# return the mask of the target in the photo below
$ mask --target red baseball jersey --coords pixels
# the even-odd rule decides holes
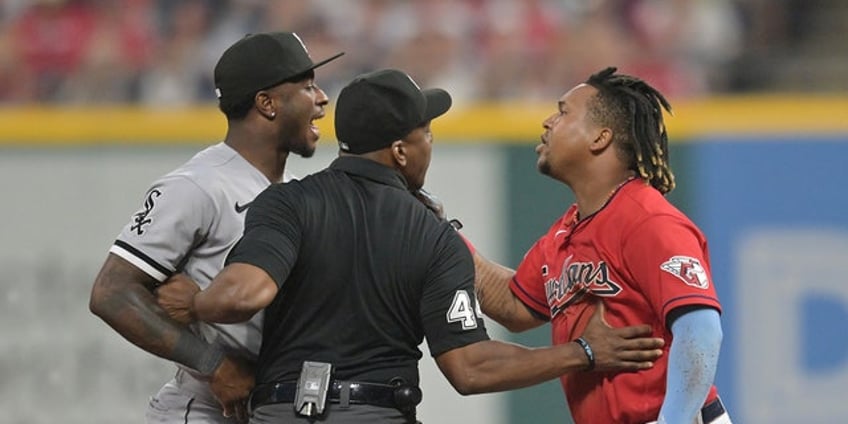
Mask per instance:
[[[582,372],[564,375],[560,380],[576,424],[644,423],[656,420],[664,398],[671,332],[666,326],[666,315],[674,308],[689,305],[703,305],[721,310],[710,275],[707,243],[703,234],[686,216],[667,201],[660,192],[641,180],[633,179],[620,186],[601,209],[594,214],[577,221],[577,208],[574,204],[525,255],[511,284],[512,292],[529,307],[551,320],[553,344],[568,343],[580,335],[587,320],[587,306],[599,299],[605,304],[605,319],[613,327],[650,323],[653,328],[653,336],[665,338],[664,355],[648,370],[620,373]],[[712,386],[706,402],[716,398],[716,389]]]

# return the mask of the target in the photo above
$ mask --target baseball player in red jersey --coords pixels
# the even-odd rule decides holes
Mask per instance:
[[[668,161],[667,137],[661,111],[670,107],[661,94],[640,79],[615,73],[614,67],[595,74],[560,98],[557,111],[544,121],[537,165],[541,172],[567,184],[575,194],[576,202],[529,250],[515,272],[475,254],[478,295],[485,313],[511,330],[520,331],[551,321],[554,344],[578,342],[592,361],[592,347],[578,336],[598,301],[604,305],[606,322],[614,327],[646,323],[653,327],[654,335],[666,339],[665,351],[652,368],[626,373],[587,372],[566,374],[560,380],[576,424],[641,423],[731,423],[713,384],[722,336],[719,313],[721,309],[711,277],[706,239],[697,226],[663,197],[675,187]]]

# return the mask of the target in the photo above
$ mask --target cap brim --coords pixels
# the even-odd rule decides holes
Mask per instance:
[[[312,70],[329,62],[336,59],[345,54],[343,51],[329,58],[316,63],[314,63],[310,66],[300,71],[298,71],[291,75],[286,76],[282,78],[278,81],[261,89],[266,89],[277,85],[283,82]],[[218,99],[222,98],[219,94]]]
[[[429,121],[446,113],[450,108],[452,104],[452,99],[449,93],[441,89],[429,89],[421,91],[426,100],[425,117],[425,121]]]
[[[342,52],[339,53],[319,62],[315,63],[310,69],[314,69],[323,65],[340,57],[346,53]]]

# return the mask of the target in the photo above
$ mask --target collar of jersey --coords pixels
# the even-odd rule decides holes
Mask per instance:
[[[408,190],[408,186],[404,177],[395,169],[384,165],[369,159],[353,156],[342,156],[337,158],[330,164],[330,168],[366,178],[385,185],[394,186],[403,190]]]

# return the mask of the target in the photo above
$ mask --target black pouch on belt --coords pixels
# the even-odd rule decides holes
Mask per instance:
[[[395,377],[390,381],[390,385],[394,386],[393,398],[397,409],[414,418],[416,410],[416,406],[422,401],[422,393],[419,387],[407,385],[404,379],[400,377]]]
[[[312,417],[320,415],[324,412],[329,390],[332,372],[332,364],[320,362],[304,361],[297,386],[293,405],[296,413],[303,416]]]

